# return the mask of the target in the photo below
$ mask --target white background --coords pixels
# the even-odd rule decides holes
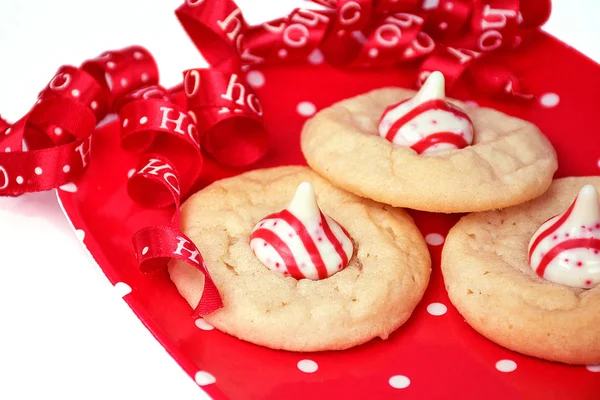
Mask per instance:
[[[193,399],[206,398],[195,382],[184,373],[139,321],[83,250],[58,206],[54,192],[45,192],[14,199],[0,198],[0,399]],[[180,82],[182,70],[203,65],[203,61],[179,25],[173,13],[182,0],[93,0],[0,0],[0,110],[6,120],[15,121],[30,108],[38,94],[61,64],[77,65],[105,50],[139,44],[148,48],[158,60],[162,84],[168,87]],[[554,13],[544,29],[600,62],[600,27],[600,2],[596,0],[554,0]],[[238,0],[244,14],[252,24],[285,14],[293,8],[292,0]]]

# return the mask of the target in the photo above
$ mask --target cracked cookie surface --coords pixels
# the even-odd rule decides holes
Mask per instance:
[[[466,111],[472,120],[476,132],[473,145],[460,150],[449,150],[432,155],[419,155],[409,147],[395,145],[378,135],[377,125],[386,106],[415,95],[414,91],[395,88],[383,88],[345,100],[319,112],[304,125],[301,140],[302,150],[310,166],[337,186],[361,196],[398,207],[406,207],[420,210],[445,213],[483,211],[511,206],[533,199],[546,191],[557,168],[556,153],[547,138],[532,124],[488,108],[474,108],[454,100],[451,101]]]
[[[585,184],[593,184],[600,190],[600,177],[560,178],[554,181],[547,193],[536,199],[521,205],[502,210],[468,215],[460,220],[447,236],[442,255],[442,272],[451,301],[472,327],[491,340],[509,349],[540,358],[574,364],[591,364],[600,363],[600,286],[588,290],[574,288],[550,282],[538,277],[528,264],[527,251],[531,237],[543,222],[567,209]]]
[[[208,269],[223,298],[224,307],[204,318],[216,328],[244,340],[272,348],[299,351],[339,350],[360,344],[376,337],[386,338],[407,320],[422,297],[429,281],[431,264],[429,252],[421,234],[406,211],[364,199],[338,189],[306,167],[280,167],[254,171],[216,182],[192,196],[182,207],[182,231],[195,243],[202,254]],[[249,238],[254,225],[265,216],[283,209],[291,199],[298,185],[306,180],[314,185],[318,203],[323,211],[347,229],[354,243],[355,251],[347,267],[329,278],[315,281],[307,279],[297,280],[268,269],[258,261],[250,249]],[[203,285],[203,274],[181,260],[169,263],[169,274],[181,294],[193,308],[198,303]]]

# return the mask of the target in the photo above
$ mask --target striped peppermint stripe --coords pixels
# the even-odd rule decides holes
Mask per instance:
[[[334,274],[346,266],[351,255],[352,244],[349,236],[343,228],[330,218],[320,212],[320,222],[311,225],[304,223],[288,210],[284,210],[268,216],[259,223],[252,233],[250,244],[254,253],[267,267],[298,279],[323,279]]]
[[[420,154],[434,147],[440,148],[454,148],[461,149],[473,142],[473,130],[471,121],[468,115],[459,108],[441,99],[430,100],[417,105],[414,104],[414,99],[408,99],[386,108],[379,125],[380,135],[393,143],[411,147]]]
[[[528,252],[529,263],[538,276],[559,283],[575,287],[588,288],[600,283],[600,220],[587,220],[586,205],[581,204],[579,195],[565,212],[551,218],[542,224],[531,240]]]

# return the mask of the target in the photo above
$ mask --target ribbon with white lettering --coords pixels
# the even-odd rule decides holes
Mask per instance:
[[[203,151],[225,166],[246,166],[259,160],[267,151],[268,137],[263,125],[261,104],[240,73],[252,65],[304,61],[318,49],[326,61],[335,66],[387,66],[407,62],[419,62],[421,69],[416,81],[422,82],[432,70],[444,72],[448,91],[465,75],[479,88],[489,94],[529,99],[533,96],[522,94],[517,78],[497,62],[504,52],[512,51],[548,18],[550,0],[313,0],[322,10],[296,9],[288,16],[250,28],[233,0],[188,0],[176,10],[176,15],[194,43],[212,67],[185,71],[181,91],[170,91],[158,86],[158,71],[152,56],[139,46],[107,52],[76,67],[62,66],[41,93],[30,112],[12,125],[0,118],[0,195],[13,196],[60,187],[79,178],[93,158],[92,139],[96,124],[112,111],[119,114],[122,148],[139,156],[139,166],[128,182],[128,193],[132,199],[143,206],[157,208],[175,206],[170,226],[150,226],[137,233],[132,240],[142,272],[163,268],[171,258],[183,259],[202,272],[205,278],[203,295],[193,315],[207,314],[222,306],[222,301],[196,247],[179,229],[179,209],[181,198],[187,194],[201,175]]]
[[[233,0],[224,0],[219,2],[197,1],[186,1],[176,12],[181,23],[204,56],[212,65],[235,70],[257,64],[306,61],[308,55],[317,49],[321,51],[326,61],[335,66],[388,66],[406,62],[421,61],[421,70],[416,81],[419,86],[432,70],[440,70],[446,77],[446,89],[449,93],[464,73],[469,70],[469,78],[487,94],[529,99],[534,96],[521,94],[517,77],[498,63],[504,53],[516,49],[530,32],[545,22],[550,13],[550,0],[443,0],[431,1],[409,0],[312,0],[325,10],[296,9],[289,16],[255,26],[249,27]],[[480,59],[491,59],[484,64]]]

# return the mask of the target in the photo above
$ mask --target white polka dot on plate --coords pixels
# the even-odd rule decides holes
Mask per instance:
[[[58,188],[60,189],[67,192],[74,193],[78,191],[78,190],[77,186],[74,183],[70,182],[72,183],[68,183],[61,186]]]
[[[428,10],[437,8],[439,4],[439,0],[424,0],[423,3],[422,7],[424,10]]]
[[[129,121],[127,120],[129,119],[125,118],[122,123],[122,126],[125,127],[127,126]]]
[[[142,72],[141,77],[142,82],[147,82],[149,79],[149,75],[147,73],[143,73]]]
[[[22,176],[17,176],[16,179],[17,184],[23,184],[24,180]]]
[[[114,62],[110,61],[106,63],[107,68],[110,69],[114,69],[116,65]]]
[[[215,383],[216,382],[216,378],[211,374],[205,371],[199,371],[195,374],[194,378],[195,382],[200,386],[204,386]]]
[[[259,88],[263,86],[265,82],[265,78],[263,73],[259,71],[253,70],[255,71],[250,71],[247,75],[247,80],[250,85],[255,88]]]
[[[124,297],[132,291],[131,287],[127,284],[123,282],[117,282],[114,287],[114,288],[116,292],[120,297]]]
[[[425,241],[430,245],[434,246],[438,246],[444,243],[444,238],[441,234],[435,233],[430,233],[425,236]]]
[[[127,86],[128,82],[127,79],[123,78],[122,78],[120,82],[123,87]]]
[[[36,167],[34,171],[36,175],[41,175],[43,172],[42,168],[38,167]]]
[[[54,130],[54,133],[57,135],[61,135],[63,132],[62,128],[58,127],[57,126]]]
[[[395,375],[390,378],[388,382],[390,386],[396,389],[402,389],[407,388],[410,384],[410,380],[408,377],[401,375]]]
[[[447,308],[444,304],[440,303],[432,303],[427,306],[427,310],[429,314],[436,316],[440,316],[445,314],[447,312]]]
[[[550,108],[554,107],[558,105],[560,101],[560,97],[555,93],[546,93],[540,97],[540,102],[543,107]]]
[[[442,22],[439,24],[439,28],[442,30],[443,30],[447,29],[448,25],[447,22]]]
[[[287,57],[288,53],[286,49],[280,49],[278,52],[278,56],[281,58],[283,58]]]
[[[451,2],[447,2],[444,6],[446,10],[450,11],[453,10],[454,6],[455,5]]]
[[[77,97],[80,95],[80,91],[77,89],[73,89],[71,92],[72,96]]]
[[[498,371],[502,372],[506,372],[506,373],[515,371],[517,368],[517,363],[512,360],[505,359],[497,362],[495,366]]]
[[[304,102],[300,102],[297,106],[297,111],[300,115],[308,117],[313,115],[316,111],[316,107],[313,103],[306,101],[302,101]]]
[[[600,364],[596,364],[598,365],[587,365],[586,368],[588,371],[598,373],[600,372]]]
[[[147,246],[143,248],[141,254],[144,255],[148,253],[149,249],[149,247]]]
[[[92,101],[90,104],[90,107],[94,110],[96,110],[98,106],[98,103],[96,101]]]
[[[144,116],[140,118],[139,122],[140,124],[144,124],[147,123],[148,119],[146,116]]]
[[[209,323],[202,318],[200,318],[195,320],[195,325],[200,329],[205,331],[209,331],[214,329],[214,327]]]
[[[64,167],[63,165],[63,171],[64,173],[68,173],[70,171],[70,167],[69,165],[65,165]]]
[[[11,131],[11,128],[9,128],[5,131],[5,135],[9,135]]]
[[[306,373],[313,373],[317,371],[318,369],[318,365],[315,361],[307,359],[303,359],[305,360],[300,360],[297,364],[298,369],[303,372]]]
[[[81,241],[83,241],[85,238],[85,232],[81,229],[76,229],[75,232],[76,237]]]
[[[10,153],[11,152],[11,148],[10,147],[6,147],[4,151],[7,153]]]
[[[368,51],[368,53],[369,57],[374,58],[376,58],[378,55],[378,49],[374,48],[373,48]]]
[[[316,49],[312,52],[311,52],[308,58],[309,63],[316,65],[322,64],[324,61],[324,56],[322,52],[318,49]]]
[[[143,54],[141,52],[136,51],[133,55],[136,60],[141,60],[143,58]]]

